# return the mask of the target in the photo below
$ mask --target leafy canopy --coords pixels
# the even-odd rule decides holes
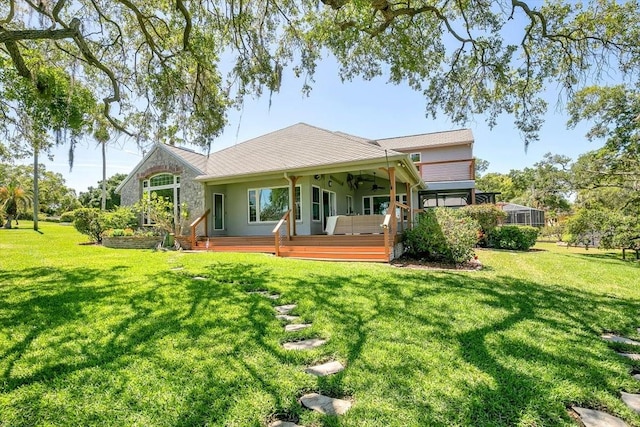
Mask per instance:
[[[393,84],[405,83],[424,95],[427,114],[434,116],[442,111],[456,123],[463,123],[476,114],[485,114],[493,125],[501,113],[511,114],[526,143],[535,140],[547,105],[540,95],[550,84],[571,99],[575,91],[611,71],[631,81],[638,82],[640,6],[636,0],[619,3],[607,0],[571,1],[551,0],[543,4],[529,0],[391,2],[387,0],[300,0],[236,2],[203,1],[97,0],[49,0],[37,2],[10,0],[0,3],[0,70],[10,70],[36,87],[40,78],[33,62],[45,57],[48,67],[72,75],[75,80],[90,88],[102,101],[102,113],[117,128],[139,139],[183,140],[208,147],[225,125],[227,108],[240,105],[244,96],[277,92],[288,69],[304,79],[303,90],[309,91],[318,62],[329,53],[337,59],[342,79],[386,77]],[[2,105],[5,118],[8,106]]]

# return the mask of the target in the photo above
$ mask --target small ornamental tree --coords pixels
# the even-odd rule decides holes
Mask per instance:
[[[464,215],[461,211],[444,208],[437,208],[428,210],[419,216],[416,226],[409,230],[405,231],[404,239],[409,255],[415,258],[424,258],[429,260],[453,263],[463,263],[469,261],[474,256],[474,248],[477,242],[478,222]]]
[[[155,228],[163,231],[168,234],[171,233],[181,234],[183,228],[188,217],[188,211],[186,203],[180,204],[179,213],[178,224],[176,224],[174,214],[174,204],[170,201],[153,192],[149,195],[147,192],[139,202],[134,205],[133,209],[143,215],[146,215]]]
[[[102,242],[102,234],[104,230],[104,226],[102,220],[102,213],[99,209],[93,208],[81,208],[74,211],[73,210],[74,218],[73,224],[77,231],[90,237],[92,241],[98,242]]]

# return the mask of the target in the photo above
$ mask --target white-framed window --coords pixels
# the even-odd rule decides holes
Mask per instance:
[[[278,222],[289,209],[290,204],[289,195],[289,187],[283,186],[281,187],[271,187],[251,189],[248,190],[248,222],[251,223]],[[301,186],[295,186],[296,201],[295,214],[297,220],[301,219]]]
[[[321,221],[321,191],[320,187],[316,186],[312,186],[312,221]]]
[[[350,215],[354,213],[354,211],[353,196],[349,195],[346,196],[347,208],[347,215]]]
[[[153,192],[159,197],[172,203],[174,212],[174,219],[179,218],[180,200],[180,176],[169,173],[160,173],[143,180],[143,196],[148,196],[149,198]],[[143,217],[143,225],[154,225],[149,216],[145,214]]]
[[[363,196],[363,215],[377,215],[381,214],[384,215],[387,213],[390,203],[390,195],[376,195],[372,196]],[[407,198],[406,194],[396,194],[396,201],[403,204],[407,204]]]
[[[410,153],[410,158],[412,162],[416,163],[420,163],[421,161],[421,153],[419,152],[415,152],[417,153]]]

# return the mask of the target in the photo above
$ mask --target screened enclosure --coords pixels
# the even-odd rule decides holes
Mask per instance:
[[[505,221],[506,224],[519,225],[525,225],[537,227],[541,227],[545,225],[545,212],[542,210],[511,203],[502,205],[502,210],[508,214],[507,218]]]

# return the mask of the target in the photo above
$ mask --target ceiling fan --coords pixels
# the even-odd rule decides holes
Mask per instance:
[[[372,191],[383,190],[385,189],[385,187],[377,185],[376,180],[376,176],[374,171],[373,174],[373,184],[371,188]]]

